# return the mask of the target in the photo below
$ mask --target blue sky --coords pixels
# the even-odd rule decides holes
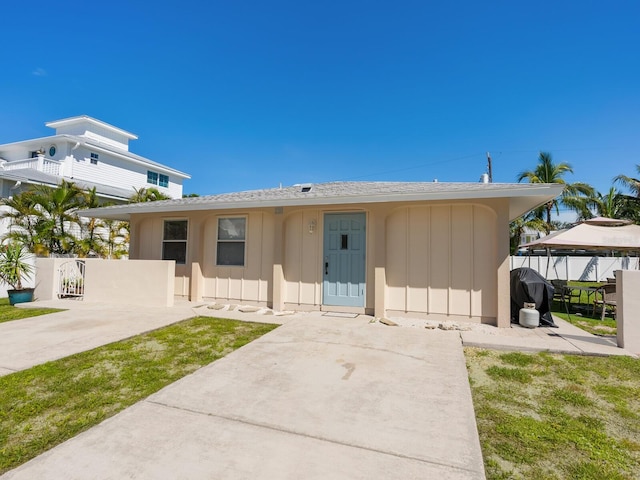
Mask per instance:
[[[615,174],[636,175],[635,165],[640,163],[640,3],[636,1],[440,2],[372,1],[182,1],[144,2],[115,0],[106,2],[38,1],[10,3],[2,6],[3,18],[0,81],[0,144],[52,133],[44,122],[85,113],[139,135],[130,150],[193,175],[184,191],[206,194],[300,183],[342,180],[399,181],[477,181],[486,168],[486,151],[493,155],[494,182],[514,182],[519,171],[534,168],[539,150],[550,151],[556,161],[568,161],[576,171],[566,179],[587,182],[606,193]]]

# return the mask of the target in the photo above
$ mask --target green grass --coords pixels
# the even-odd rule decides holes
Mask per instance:
[[[248,343],[273,329],[276,325],[269,325],[203,317],[197,317],[145,334],[41,365],[0,378],[0,474],[21,464],[98,423],[182,377]]]
[[[615,320],[609,310],[603,321],[601,318],[601,310],[596,310],[595,314],[593,313],[593,294],[590,299],[586,292],[581,292],[580,298],[572,298],[570,301],[570,316],[566,314],[565,306],[559,301],[552,302],[552,314],[592,334],[604,336],[617,334],[617,325]],[[585,287],[597,287],[603,284],[596,282],[586,282],[570,281],[568,285],[577,285]]]
[[[594,318],[590,316],[583,316],[573,313],[569,316],[563,311],[552,311],[553,315],[563,319],[576,326],[586,331],[595,335],[606,336],[615,336],[617,333],[617,327],[616,320],[611,318],[605,317],[605,320],[600,320],[600,317]]]
[[[627,357],[593,357],[549,354],[505,353],[466,347],[465,352],[477,421],[488,480],[503,479],[640,479],[640,360]]]
[[[9,298],[0,298],[0,323],[26,318],[58,312],[64,310],[49,308],[18,308],[9,304]]]

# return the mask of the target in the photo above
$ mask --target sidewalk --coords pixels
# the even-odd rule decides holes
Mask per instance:
[[[494,329],[500,332],[472,330],[460,332],[464,346],[480,347],[490,349],[529,351],[533,352],[544,351],[556,353],[601,356],[621,355],[636,356],[631,352],[618,347],[615,337],[599,336],[593,335],[561,319],[554,317],[554,321],[559,328],[542,327],[531,329],[522,327],[517,324],[512,324],[511,328],[505,329]]]
[[[618,355],[637,356],[632,353],[617,346],[615,337],[597,336],[589,333],[557,317],[553,318],[558,328],[542,327],[531,329],[513,323],[509,328],[498,328],[492,326],[461,322],[441,322],[399,317],[389,318],[398,326],[389,328],[400,328],[442,330],[439,325],[443,326],[445,330],[458,331],[464,346],[504,350],[514,350],[534,352],[545,351],[556,353],[576,354],[602,356]],[[210,309],[204,304],[193,309],[198,315],[213,316],[249,321],[283,323],[302,318],[324,318],[328,321],[335,320],[330,313],[316,312],[301,312],[280,316],[271,316],[260,314],[265,309],[249,313],[242,313],[235,307],[230,311],[227,306],[219,310]],[[358,317],[373,323],[380,323],[371,316],[359,315]]]

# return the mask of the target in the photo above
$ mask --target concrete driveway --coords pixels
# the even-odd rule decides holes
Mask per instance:
[[[318,317],[295,319],[246,346],[171,385],[108,420],[3,476],[7,479],[161,479],[358,479],[385,478],[484,479],[483,465],[459,333],[396,328],[369,323],[364,319]]]

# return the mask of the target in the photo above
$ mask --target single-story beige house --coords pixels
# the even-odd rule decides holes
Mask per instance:
[[[175,260],[175,293],[195,301],[205,300],[266,306],[278,310],[318,310],[373,314],[377,317],[397,315],[424,316],[439,320],[461,320],[508,326],[510,322],[509,275],[509,221],[557,196],[562,192],[562,185],[532,184],[407,182],[334,182],[321,184],[304,184],[287,187],[100,208],[82,212],[83,216],[127,220],[131,222],[130,259]]]

